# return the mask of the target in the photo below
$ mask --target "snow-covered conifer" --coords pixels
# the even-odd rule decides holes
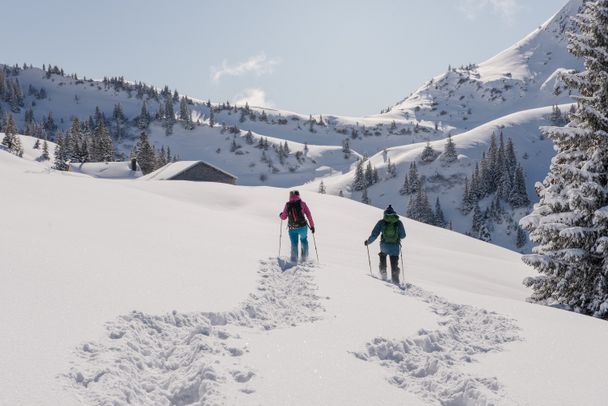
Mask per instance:
[[[429,203],[427,195],[423,188],[420,187],[416,192],[416,195],[411,198],[408,206],[406,214],[409,218],[422,222],[429,224],[435,224],[435,215]]]
[[[137,160],[142,171],[142,173],[146,174],[151,172],[155,169],[156,163],[156,158],[154,149],[149,142],[148,137],[145,131],[142,131],[139,138],[136,149],[136,154]]]
[[[527,240],[525,231],[520,227],[518,225],[516,235],[516,246],[517,248],[521,248],[525,245]]]
[[[397,175],[397,170],[396,165],[391,162],[390,158],[388,158],[387,165],[386,174],[386,178],[388,179],[395,178]]]
[[[446,222],[445,218],[440,202],[439,197],[436,198],[434,217],[435,217],[435,225],[439,226],[440,227],[444,227],[446,226]]]
[[[577,111],[571,115],[571,122],[565,127],[544,127],[540,130],[553,141],[557,154],[552,160],[549,172],[543,182],[536,185],[540,200],[531,214],[521,220],[520,225],[528,231],[530,239],[535,245],[533,253],[523,257],[524,262],[534,267],[542,275],[528,278],[523,282],[533,289],[532,300],[544,303],[559,303],[579,312],[605,318],[608,314],[608,282],[606,275],[608,264],[608,96],[607,88],[608,78],[608,0],[586,1],[583,11],[574,19],[580,31],[569,35],[569,49],[574,55],[582,58],[585,66],[584,72],[562,74],[563,80],[571,88],[579,92],[581,96],[576,96]]]
[[[511,191],[509,195],[509,202],[512,207],[516,208],[520,207],[524,207],[530,204],[530,201],[527,194],[523,169],[520,164],[516,169],[512,187]]]
[[[48,147],[48,144],[46,140],[43,141],[41,159],[44,160],[49,160],[50,158]]]
[[[323,180],[322,180],[319,185],[318,192],[318,193],[323,194],[327,193],[326,192],[326,188],[324,184]]]
[[[399,192],[402,195],[410,194],[411,190],[411,186],[409,180],[409,176],[407,172],[404,177],[404,182]]]
[[[484,222],[484,217],[481,211],[480,207],[478,203],[475,203],[474,210],[473,208],[473,213],[471,229],[471,235],[476,236],[478,236],[482,225]]]
[[[437,155],[437,152],[431,147],[430,142],[427,141],[427,143],[421,154],[420,158],[422,162],[428,163],[432,162],[436,159]]]
[[[448,137],[447,141],[445,145],[444,151],[441,156],[441,160],[444,162],[449,163],[455,162],[457,160],[458,156],[455,145],[450,134]]]

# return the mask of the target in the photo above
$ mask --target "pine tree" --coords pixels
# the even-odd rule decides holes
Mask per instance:
[[[521,166],[518,166],[515,172],[512,189],[509,195],[509,202],[513,208],[524,207],[529,205],[530,201],[527,194],[523,169]]]
[[[534,267],[542,275],[525,279],[524,283],[533,289],[532,300],[547,304],[560,303],[575,311],[604,318],[608,316],[608,178],[608,97],[606,85],[608,76],[608,0],[586,2],[583,11],[574,19],[580,31],[569,35],[569,50],[584,61],[585,72],[563,74],[563,81],[571,88],[581,93],[576,97],[577,111],[571,115],[571,122],[565,127],[544,127],[540,130],[552,140],[557,153],[553,159],[548,173],[542,184],[536,184],[540,200],[531,214],[521,220],[520,225],[529,232],[530,239],[535,245],[533,253],[523,257],[524,262]]]
[[[435,220],[434,224],[440,227],[444,227],[446,226],[446,222],[445,218],[440,202],[439,197],[436,198],[436,199],[434,216]]]
[[[3,132],[6,133],[1,145],[5,145],[10,151],[14,142],[14,137],[10,137],[17,133],[17,131],[13,116],[9,111],[5,116]]]
[[[485,195],[493,193],[496,191],[500,176],[498,168],[498,156],[499,156],[495,133],[492,133],[490,144],[486,156],[487,161],[486,168],[487,173],[485,173],[483,178],[477,177],[480,182],[479,186],[478,198],[483,198]],[[486,189],[482,192],[481,188]]]
[[[410,164],[410,166],[408,175],[409,185],[409,194],[414,194],[418,192],[421,188],[422,187],[421,180],[418,174],[417,167],[415,161]]]
[[[406,214],[411,219],[429,224],[435,224],[435,215],[431,207],[426,193],[423,188],[419,188],[416,193],[410,200]]]
[[[77,160],[83,162],[80,158],[81,158],[81,145],[83,141],[82,139],[81,128],[79,119],[75,117],[72,121],[71,127],[67,132],[64,141],[65,152],[68,158]]]
[[[318,193],[323,194],[327,193],[326,192],[326,188],[324,184],[323,180],[322,180],[319,185],[318,192]]]
[[[365,170],[365,178],[364,176],[365,182],[365,186],[368,187],[374,184],[374,174],[372,165],[370,161],[368,159],[368,163]]]
[[[507,166],[506,161],[503,161],[503,166],[501,172],[501,176],[496,193],[499,198],[506,201],[509,199],[509,196],[513,188],[512,181],[512,174]]]
[[[40,139],[36,139],[36,140],[33,146],[33,149],[39,149],[40,147]]]
[[[67,164],[66,159],[63,148],[63,136],[60,131],[56,136],[55,141],[56,145],[54,153],[55,157],[53,166],[56,170],[65,171],[69,170],[69,165]]]
[[[137,127],[141,130],[147,129],[149,125],[150,121],[150,115],[148,112],[146,102],[144,101],[141,108],[140,114],[137,118]]]
[[[552,125],[555,126],[562,126],[566,123],[564,119],[561,111],[557,105],[553,105],[555,106],[552,106],[552,112],[549,118]]]
[[[411,187],[408,173],[406,173],[404,177],[404,182],[399,192],[402,195],[410,194],[411,192]]]
[[[359,160],[356,167],[355,174],[352,186],[353,190],[358,191],[360,191],[367,187],[367,184],[365,179],[365,175],[363,169],[363,165],[364,161],[363,160]]]
[[[386,178],[388,179],[395,178],[397,175],[397,169],[395,164],[391,163],[391,161],[389,157],[388,159],[386,173]]]
[[[248,130],[244,137],[245,138],[245,142],[249,145],[253,145],[254,141],[253,135],[251,131],[249,130]]]
[[[441,160],[444,162],[448,163],[448,164],[456,161],[458,157],[458,156],[455,145],[450,134],[448,137],[447,142],[446,142],[444,151],[441,156]]]
[[[95,151],[94,155],[96,161],[101,162],[108,162],[113,160],[114,154],[114,149],[112,140],[103,121],[100,121],[97,126],[95,130],[94,141],[95,139]]]
[[[49,160],[50,158],[48,147],[48,144],[46,140],[43,141],[41,160]]]
[[[526,234],[524,230],[520,227],[518,225],[517,229],[516,238],[516,246],[517,248],[521,248],[525,245],[527,241],[526,238]]]
[[[473,210],[473,213],[471,229],[471,235],[474,236],[478,236],[482,225],[484,222],[483,214],[482,213],[480,207],[478,203],[476,203]]]
[[[517,164],[517,160],[512,139],[509,138],[506,145],[505,154],[505,165],[510,177],[512,178],[515,172]]]
[[[185,121],[189,120],[190,116],[190,112],[188,108],[187,101],[185,97],[182,97],[180,101],[180,108],[179,119]]]
[[[476,165],[471,178],[471,182],[469,186],[470,198],[475,202],[479,201],[480,199],[484,197],[483,193],[485,188],[485,182],[481,178],[479,166],[476,162]]]
[[[423,162],[427,163],[431,163],[432,162],[436,159],[437,155],[436,151],[432,148],[429,141],[427,141],[427,143],[421,154],[420,158]]]
[[[5,124],[3,130],[5,134],[2,143],[8,150],[10,152],[20,157],[22,157],[24,153],[20,138],[17,134],[16,126],[12,115],[10,112],[6,114],[5,120]]]
[[[168,163],[167,158],[167,153],[164,147],[165,146],[162,146],[160,152],[159,150],[157,154],[155,150],[156,158],[155,168],[160,168],[164,166]]]
[[[136,147],[136,157],[143,174],[147,174],[151,172],[155,169],[156,162],[156,158],[154,149],[149,142],[146,132],[142,131]]]

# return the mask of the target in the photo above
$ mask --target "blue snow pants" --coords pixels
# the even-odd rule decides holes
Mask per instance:
[[[302,227],[289,229],[289,234],[291,245],[291,262],[297,262],[298,258],[298,240],[300,241],[302,246],[301,251],[301,260],[304,261],[308,258],[308,245],[307,234],[308,226],[304,226]]]

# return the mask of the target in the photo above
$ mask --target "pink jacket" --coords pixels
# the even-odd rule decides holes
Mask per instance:
[[[308,207],[304,201],[302,201],[298,195],[293,195],[291,196],[290,197],[289,202],[293,202],[299,200],[301,201],[301,208],[303,213],[306,217],[308,221],[310,227],[313,228],[314,226],[314,222],[310,211]],[[284,209],[280,215],[281,220],[286,220],[288,217],[288,206],[286,202]]]

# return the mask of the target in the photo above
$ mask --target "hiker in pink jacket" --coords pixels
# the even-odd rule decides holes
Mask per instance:
[[[297,262],[298,258],[298,239],[302,244],[301,252],[301,260],[306,261],[308,254],[308,249],[307,230],[309,226],[312,233],[315,234],[314,222],[310,211],[305,202],[300,199],[299,191],[290,191],[290,197],[283,210],[279,215],[282,220],[288,219],[289,234],[291,245],[291,262]]]

